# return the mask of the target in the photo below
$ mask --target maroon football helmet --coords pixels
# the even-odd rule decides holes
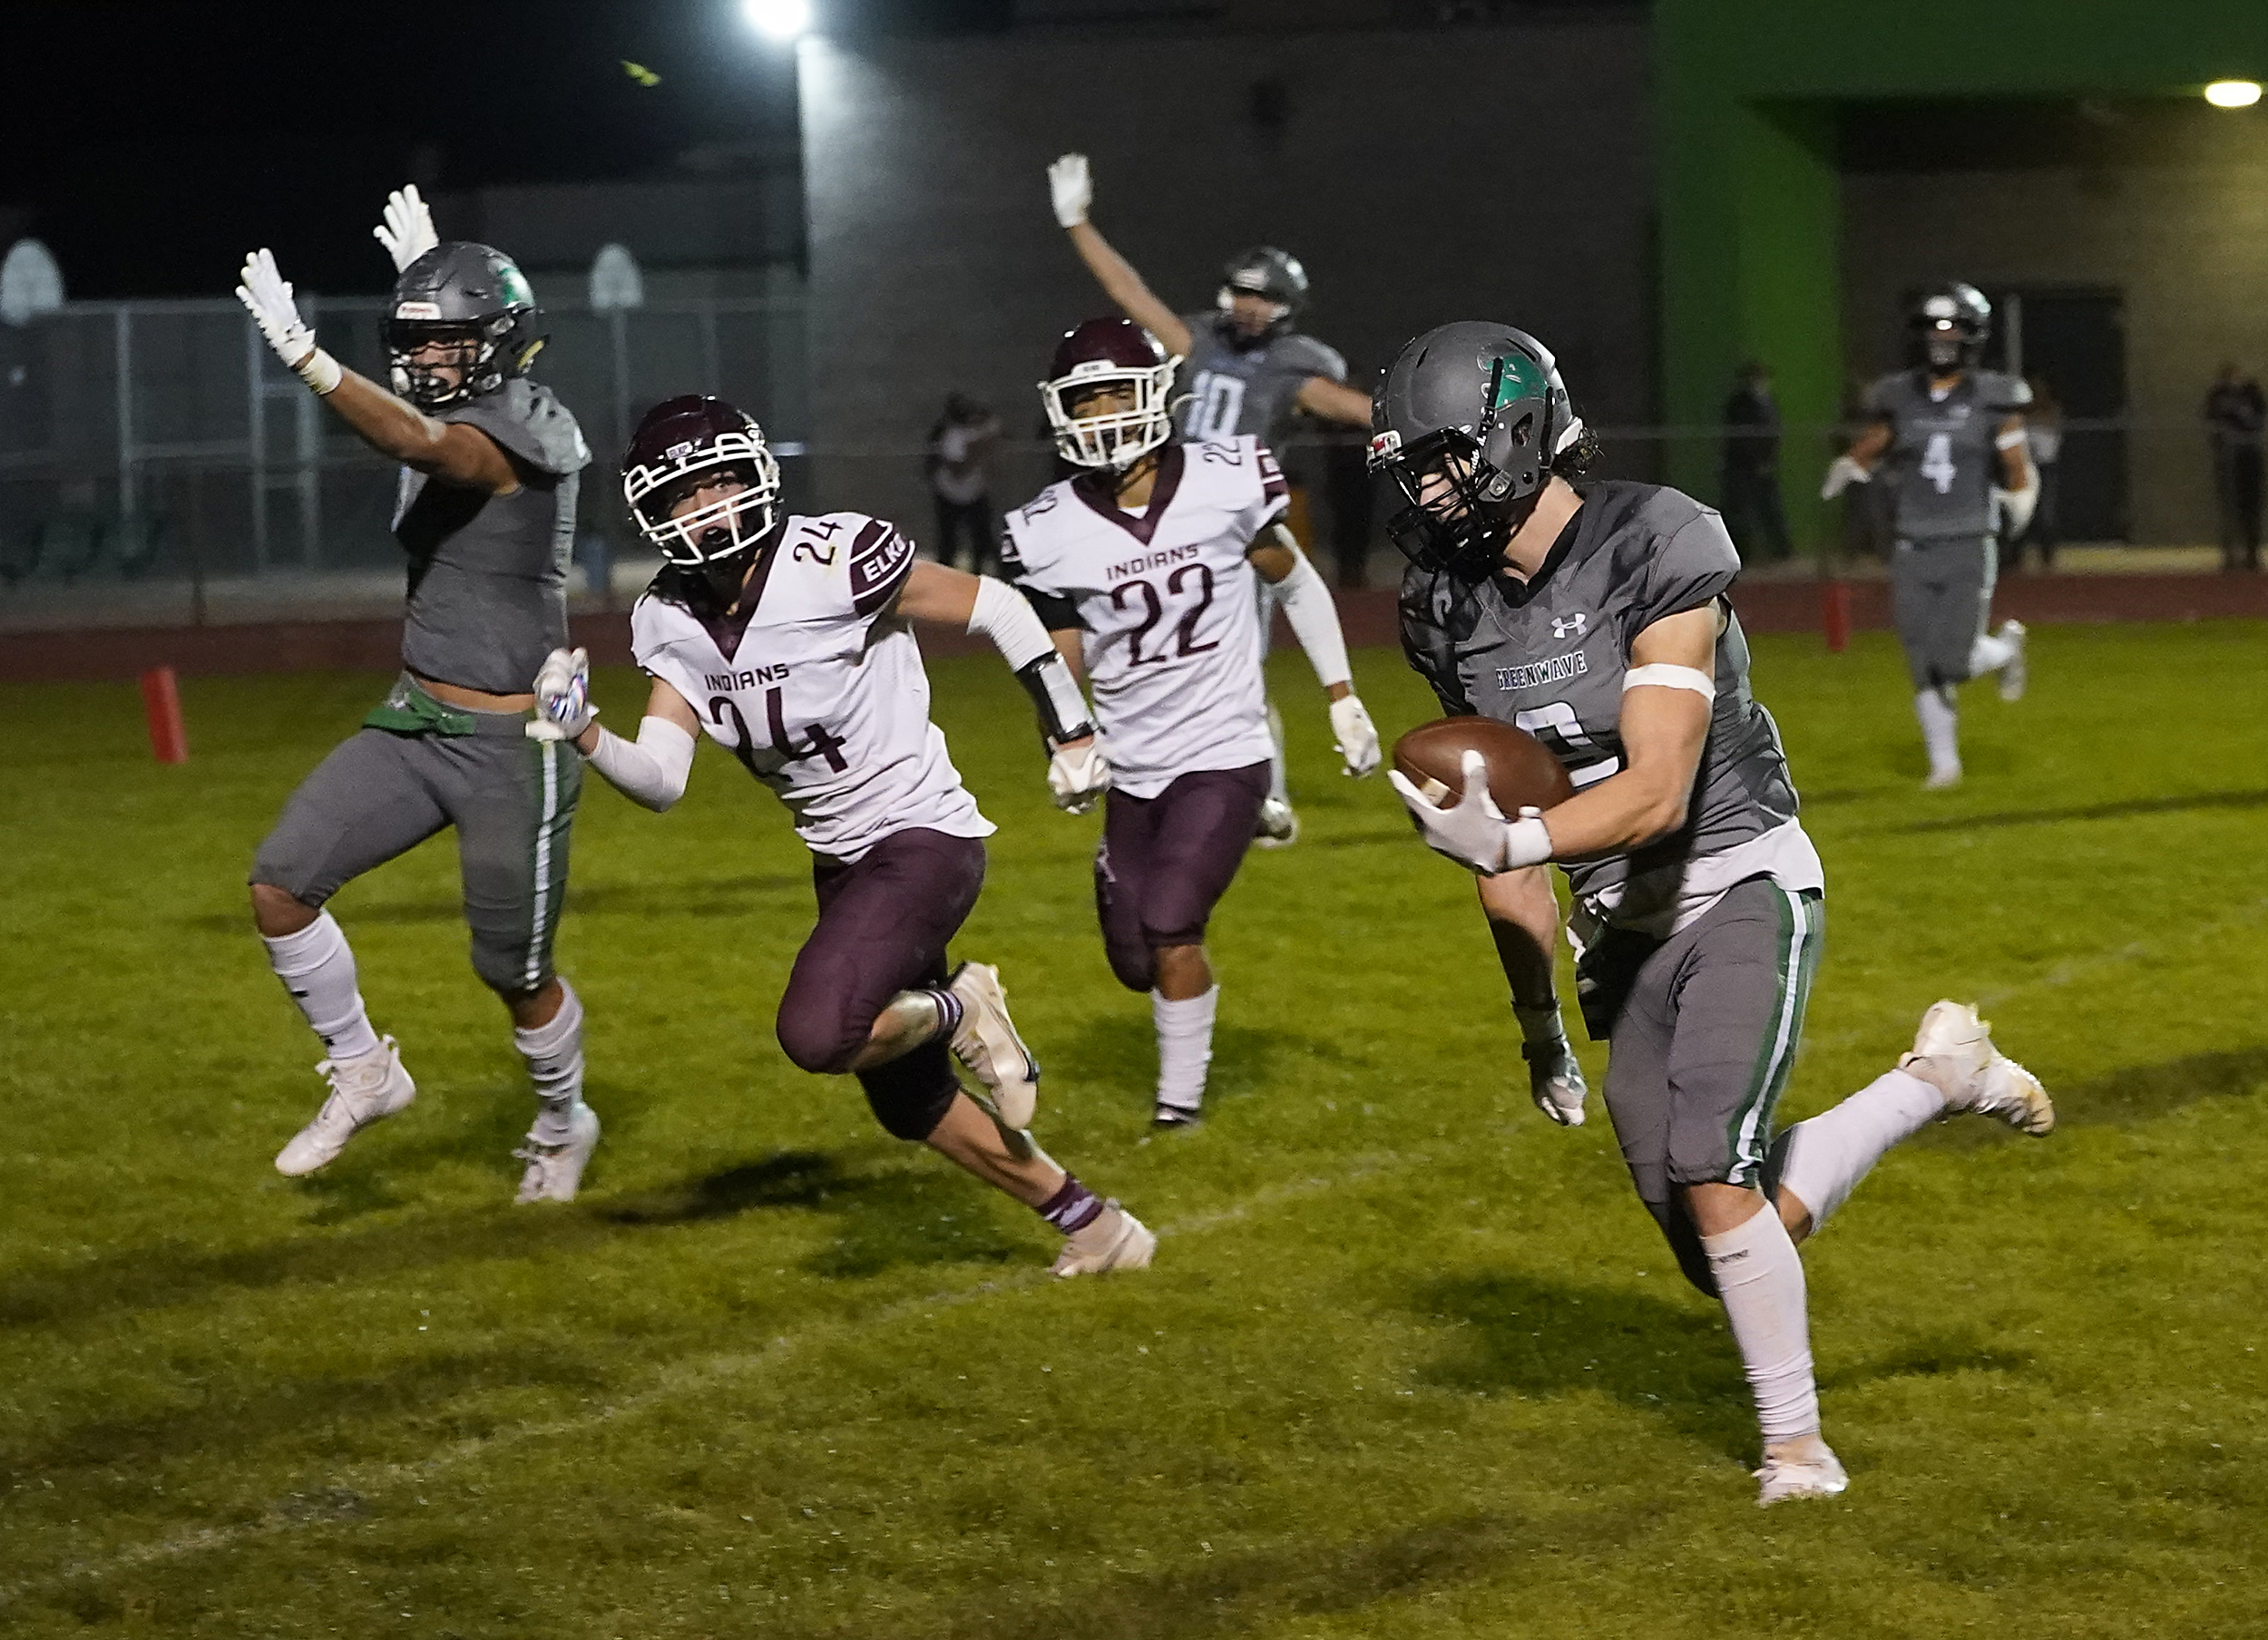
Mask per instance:
[[[624,497],[639,530],[669,563],[697,567],[732,557],[757,545],[776,527],[782,475],[756,421],[727,401],[713,396],[687,395],[666,401],[649,411],[633,435],[621,467]],[[671,508],[703,487],[736,479],[743,487],[678,517]]]
[[[1123,317],[1087,320],[1064,334],[1056,349],[1049,378],[1038,385],[1061,455],[1068,462],[1084,467],[1120,471],[1171,437],[1171,386],[1181,358],[1168,356],[1149,332]],[[1130,388],[1132,397],[1128,407],[1075,415],[1074,405],[1096,388]]]

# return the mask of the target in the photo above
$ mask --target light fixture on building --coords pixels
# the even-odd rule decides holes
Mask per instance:
[[[2246,80],[2224,80],[2210,83],[2204,89],[2204,94],[2207,102],[2217,108],[2236,109],[2250,107],[2260,102],[2263,93],[2261,83]]]
[[[812,9],[809,0],[739,0],[742,17],[751,28],[770,42],[783,44],[791,43],[808,31],[812,24]]]

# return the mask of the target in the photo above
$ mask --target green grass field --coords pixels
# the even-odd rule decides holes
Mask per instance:
[[[2064,1126],[2040,1143],[1975,1121],[1932,1130],[1886,1160],[1807,1255],[1828,1433],[1853,1475],[1844,1499],[1757,1511],[1747,1398],[1717,1310],[1685,1287],[1629,1190],[1605,1120],[1562,1133],[1528,1106],[1504,996],[1464,875],[1419,847],[1383,784],[1337,778],[1313,678],[1279,656],[1306,835],[1295,849],[1253,856],[1214,926],[1225,996],[1208,1128],[1149,1141],[1149,1005],[1111,983],[1093,930],[1087,869],[1095,825],[1048,808],[1022,696],[989,659],[932,669],[955,759],[1002,830],[964,952],[999,962],[1047,1072],[1040,1134],[1058,1157],[1161,1231],[1154,1271],[1098,1283],[1049,1284],[1044,1225],[871,1126],[855,1086],[797,1074],[772,1040],[772,1006],[811,913],[806,861],[773,801],[711,747],[682,806],[658,819],[591,783],[561,953],[590,1007],[591,1088],[608,1137],[573,1206],[513,1208],[512,1149],[532,1112],[501,1011],[469,972],[445,840],[353,884],[337,902],[378,1027],[400,1035],[422,1097],[313,1180],[281,1180],[269,1158],[318,1104],[317,1048],[269,975],[243,910],[242,871],[285,795],[383,687],[367,675],[190,683],[191,764],[151,763],[132,686],[0,688],[0,1083],[7,1125],[0,1247],[0,1632],[13,1635],[1150,1637],[2262,1634],[2268,1516],[2268,1202],[2263,1202],[2268,803],[2259,628],[2214,625],[2040,632],[2032,698],[2013,708],[1970,691],[1968,786],[1929,798],[1892,644],[1760,640],[1758,690],[1781,719],[1830,876],[1828,951],[1784,1117],[1808,1115],[1881,1071],[1937,996],[1975,999],[2059,1098]],[[1395,656],[1368,652],[1359,679],[1388,737],[1433,711]],[[634,720],[640,690],[626,673],[600,680],[611,720]]]

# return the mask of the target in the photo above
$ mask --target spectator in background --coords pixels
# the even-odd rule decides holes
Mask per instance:
[[[1723,410],[1725,434],[1721,471],[1721,510],[1725,526],[1746,563],[1784,559],[1793,553],[1780,493],[1777,465],[1781,430],[1780,415],[1770,388],[1770,374],[1762,363],[1751,362],[1741,368]]]
[[[2259,570],[2263,477],[2263,430],[2268,424],[2268,403],[2258,383],[2234,363],[2224,363],[2206,397],[2204,413],[2213,458],[2223,571]]]
[[[2027,378],[2032,392],[2032,404],[2026,415],[2026,432],[2031,460],[2038,475],[2038,495],[2028,527],[2013,544],[2019,563],[2027,546],[2037,550],[2042,572],[2052,571],[2054,554],[2060,540],[2058,516],[2059,462],[2065,419],[2063,408],[2044,378],[2033,376]]]
[[[988,573],[997,557],[996,524],[989,498],[989,464],[1002,429],[989,408],[961,393],[949,395],[943,416],[931,432],[925,466],[934,502],[937,527],[935,547],[938,561],[952,567],[960,564],[962,539],[967,539],[969,571],[979,575]]]

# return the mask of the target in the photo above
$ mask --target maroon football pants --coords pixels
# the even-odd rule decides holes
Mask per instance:
[[[892,834],[854,863],[814,862],[819,920],[799,952],[778,1010],[776,1030],[782,1048],[798,1068],[816,1073],[844,1073],[867,1040],[875,1020],[892,998],[904,990],[943,985],[948,976],[946,948],[976,903],[986,868],[983,843],[919,827]],[[934,1131],[959,1089],[948,1043],[938,1039],[878,1068],[855,1073],[879,1123],[895,1137],[918,1142]]]
[[[1145,992],[1155,986],[1158,949],[1201,943],[1212,910],[1230,884],[1252,840],[1270,783],[1270,765],[1264,760],[1243,768],[1185,773],[1151,798],[1139,798],[1114,789],[1108,795],[1104,834],[1094,868],[1097,906],[1108,957],[1115,977],[1129,989]]]

